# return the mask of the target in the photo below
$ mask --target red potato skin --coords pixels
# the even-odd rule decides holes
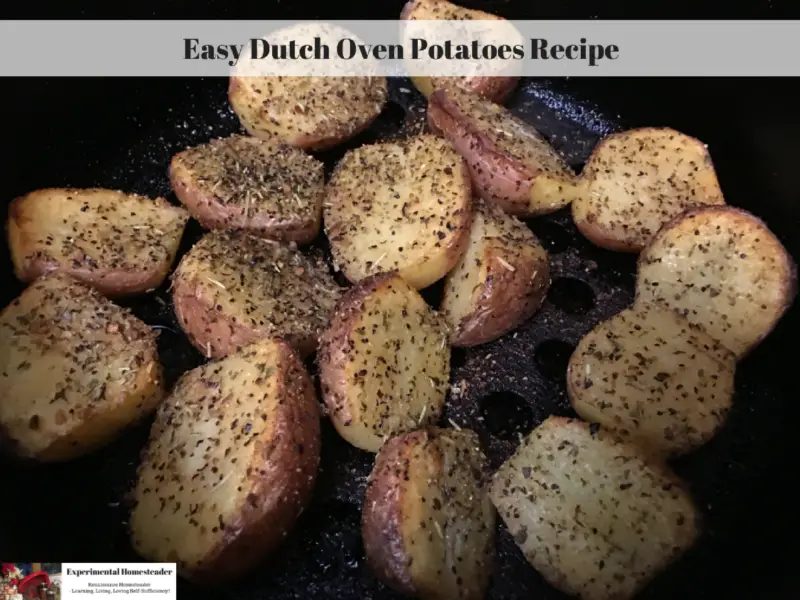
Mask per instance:
[[[400,16],[400,20],[408,20],[412,12],[415,7],[416,3],[414,0],[412,0],[405,3],[401,11]]]
[[[226,534],[218,546],[207,559],[190,572],[181,574],[193,581],[214,584],[232,580],[252,569],[266,556],[281,544],[310,500],[314,486],[320,458],[320,414],[312,382],[299,357],[288,343],[280,340],[283,378],[277,412],[270,417],[276,419],[272,439],[256,441],[256,454],[261,460],[253,465],[251,477],[256,501],[245,503],[237,520],[225,525]]]
[[[506,77],[499,76],[495,77],[478,77],[465,79],[462,86],[469,91],[481,96],[496,103],[501,104],[505,102],[516,87],[520,77]]]
[[[333,133],[299,134],[287,139],[282,137],[283,142],[294,147],[312,151],[323,151],[334,147],[361,133],[370,127],[380,113],[376,113],[372,118],[355,127],[341,128]],[[229,83],[228,96],[231,103],[235,102],[236,95],[246,92],[237,76],[231,76]],[[253,136],[264,139],[271,139],[275,137],[241,120],[242,126]]]
[[[574,219],[572,220],[581,234],[594,245],[607,250],[624,253],[633,254],[639,253],[641,249],[638,247],[610,237],[606,235],[603,229],[594,226],[596,215],[588,213],[586,221]]]
[[[500,153],[489,140],[470,129],[467,122],[447,99],[445,90],[437,90],[431,96],[428,108],[428,123],[433,131],[449,140],[460,154],[465,157],[471,177],[473,189],[480,197],[499,206],[509,214],[518,215],[525,215],[529,214],[530,189],[537,175],[521,163]]]
[[[734,213],[749,221],[754,221],[764,227],[782,248],[782,243],[772,234],[765,222],[751,213],[728,205],[716,205],[690,208],[668,222],[654,235],[651,241],[640,254],[637,262],[640,266],[649,259],[649,253],[655,241],[667,231],[677,226],[683,219],[705,214],[719,212]],[[798,291],[798,272],[796,263],[785,248],[783,255],[786,262],[786,266],[789,276],[783,283],[782,295],[785,300],[784,305],[780,313],[776,318],[771,328],[763,333],[749,348],[737,356],[737,363],[745,358],[771,333],[794,302]]]
[[[201,288],[194,286],[191,282],[179,277],[174,277],[172,291],[174,310],[180,324],[190,341],[198,351],[208,358],[222,358],[251,343],[266,337],[273,337],[268,334],[235,322],[216,310],[212,299],[205,297]],[[289,340],[303,357],[312,353],[316,347],[316,339],[312,336],[306,338]]]
[[[221,200],[212,194],[207,194],[192,186],[189,178],[181,169],[177,160],[173,158],[170,165],[169,174],[170,183],[178,199],[205,229],[236,229],[245,230],[257,236],[284,242],[295,242],[299,244],[308,244],[316,238],[319,232],[321,223],[321,202],[319,218],[314,223],[305,221],[281,222],[267,215],[261,214],[245,217],[243,207],[225,205]]]
[[[328,327],[320,336],[317,357],[319,368],[319,376],[323,399],[330,414],[336,417],[331,421],[337,430],[348,426],[352,419],[346,399],[348,383],[345,373],[345,367],[349,359],[348,351],[352,329],[352,321],[361,313],[361,307],[366,298],[388,282],[397,277],[397,271],[374,274],[362,280],[344,293],[331,316]]]
[[[167,275],[169,266],[165,269],[152,269],[148,271],[129,269],[102,270],[85,263],[77,263],[73,261],[72,266],[65,268],[52,258],[38,252],[34,255],[25,256],[21,262],[14,264],[15,276],[23,282],[29,283],[46,274],[58,271],[67,274],[97,290],[105,296],[114,297],[145,293],[159,287]],[[27,225],[31,221],[20,207],[25,197],[16,197],[9,205],[9,219],[7,227],[8,238],[15,238],[17,247],[26,248],[33,242],[26,232],[30,229]]]
[[[402,532],[403,512],[402,492],[407,474],[408,452],[427,438],[427,432],[419,430],[405,435],[397,436],[388,440],[377,455],[376,462],[365,495],[362,517],[362,536],[367,563],[379,579],[396,591],[409,595],[416,595],[418,591],[412,580],[408,565],[409,558],[405,551]]]
[[[451,344],[457,347],[467,347],[487,343],[496,339],[517,327],[534,315],[541,305],[547,293],[550,279],[548,262],[541,263],[533,260],[523,260],[515,261],[514,266],[516,270],[512,272],[493,259],[494,253],[490,247],[482,259],[487,261],[487,282],[484,286],[474,311],[462,320],[454,333]]]

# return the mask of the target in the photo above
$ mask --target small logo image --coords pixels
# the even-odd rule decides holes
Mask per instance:
[[[62,563],[35,563],[13,562],[0,562],[0,600],[60,600],[61,596],[60,588],[62,567]]]

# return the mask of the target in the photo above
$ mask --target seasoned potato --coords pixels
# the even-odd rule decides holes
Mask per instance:
[[[401,435],[388,440],[378,453],[365,496],[362,525],[365,553],[369,565],[384,582],[403,593],[427,600],[483,599],[491,576],[496,514],[488,495],[488,477],[484,477],[487,466],[477,436],[473,431],[429,428]]]
[[[655,575],[693,545],[698,535],[701,517],[680,481],[663,463],[644,460],[637,447],[624,443],[593,425],[559,417],[550,417],[530,434],[514,454],[496,473],[490,492],[493,503],[528,561],[555,587],[582,600],[626,600],[631,598]]]
[[[385,77],[313,77],[283,76],[267,77],[234,75],[230,80],[229,101],[244,127],[251,135],[266,139],[276,139],[295,147],[313,150],[327,149],[351,138],[368,127],[381,112],[388,96],[387,83]]]
[[[213,140],[209,143],[187,149],[173,157],[170,166],[170,180],[178,198],[201,224],[208,229],[240,229],[262,237],[283,241],[292,241],[302,244],[310,242],[316,237],[320,229],[324,186],[323,164],[301,150],[247,136],[235,135],[228,138]]]
[[[196,348],[208,357],[222,357],[259,339],[277,337],[287,339],[303,356],[313,352],[316,347],[318,333],[325,325],[341,293],[324,264],[316,262],[287,246],[240,232],[214,231],[204,236],[182,259],[173,277],[173,301],[178,321]]]
[[[450,349],[447,330],[442,319],[409,284],[395,273],[386,273],[367,278],[349,290],[341,300],[331,318],[329,326],[321,336],[318,358],[322,391],[332,423],[343,438],[351,444],[366,451],[377,452],[385,440],[394,435],[436,423],[442,413],[449,382]]]
[[[38,190],[13,200],[9,209],[7,232],[15,273],[22,281],[29,282],[46,273],[56,271],[67,273],[110,296],[141,293],[158,287],[166,277],[175,257],[189,215],[182,209],[171,205],[162,198],[152,199],[142,196],[104,189],[51,188]]]
[[[458,88],[438,89],[430,96],[428,110],[428,121],[432,129],[452,142],[456,149],[467,161],[475,192],[485,199],[498,205],[511,215],[532,216],[553,212],[568,204],[577,190],[575,174],[553,148],[532,126],[513,115],[503,107]]]
[[[400,142],[363,146],[347,153],[337,167],[328,186],[324,215],[325,227],[330,241],[334,260],[348,279],[354,283],[375,273],[397,270],[406,281],[417,289],[424,288],[443,277],[456,263],[468,244],[471,218],[471,194],[468,171],[462,158],[447,141],[431,135],[424,135]]]
[[[540,306],[546,294],[549,283],[549,259],[546,251],[524,223],[497,207],[476,202],[469,244],[465,253],[446,279],[441,310],[453,330],[452,341],[453,346],[471,346],[488,342],[515,328],[533,315]]]
[[[734,384],[735,356],[705,333],[672,311],[654,306],[643,306],[625,310],[599,325],[581,340],[571,358],[567,373],[568,392],[575,410],[584,420],[600,424],[658,454],[673,455],[685,453],[707,442],[724,422],[731,405]]]
[[[419,76],[411,78],[413,84],[424,95],[428,97],[437,89],[444,87],[459,87],[469,92],[480,95],[493,102],[501,103],[507,98],[517,85],[519,78],[515,76],[506,76],[486,77],[482,76],[468,77],[430,77]],[[406,3],[401,13],[401,20],[419,20],[426,21],[443,20],[447,21],[470,20],[488,21],[493,20],[504,20],[503,18],[483,11],[466,8],[444,0],[413,0]]]
[[[156,336],[148,326],[86,285],[63,273],[51,273],[36,280],[0,314],[0,371],[2,378],[0,389],[0,441],[19,457],[48,462],[65,461],[85,454],[109,442],[124,428],[152,412],[163,396],[161,368],[158,362]]]
[[[690,207],[701,205],[725,205],[724,199],[708,149],[699,140],[669,128],[642,128],[610,135],[599,143],[584,168],[581,177],[581,189],[571,204],[574,222],[585,237],[598,246],[617,251],[640,252],[663,225]]]
[[[691,209],[664,227],[639,256],[636,290],[636,303],[654,303],[674,310],[701,328],[741,358],[766,337],[793,301],[796,294],[796,267],[790,255],[762,221],[749,213],[730,207],[705,207]]]
[[[184,374],[159,410],[139,468],[130,523],[133,548],[147,560],[177,563],[180,574],[190,579],[217,582],[230,579],[250,569],[281,543],[310,499],[319,462],[320,442],[319,410],[310,379],[298,357],[285,341],[265,338],[221,360],[209,363]]]

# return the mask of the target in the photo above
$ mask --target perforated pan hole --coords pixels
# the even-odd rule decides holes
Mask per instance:
[[[480,413],[488,433],[504,440],[516,440],[520,434],[524,435],[533,428],[535,421],[534,412],[523,397],[511,391],[495,391],[480,399]]]
[[[561,277],[554,280],[551,285],[547,296],[548,300],[556,307],[570,314],[583,314],[592,309],[595,305],[595,294],[591,287],[585,282],[579,279],[571,277]]]
[[[534,360],[539,372],[551,381],[563,380],[565,376],[567,366],[574,349],[573,345],[563,341],[554,339],[541,342],[535,349]]]

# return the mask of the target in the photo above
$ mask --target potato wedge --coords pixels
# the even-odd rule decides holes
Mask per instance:
[[[389,94],[385,77],[311,77],[285,76],[267,77],[235,75],[230,78],[229,101],[242,125],[251,135],[265,139],[275,139],[294,147],[312,150],[324,150],[350,139],[368,127],[381,112]]]
[[[18,457],[46,462],[59,462],[82,456],[108,443],[126,427],[151,413],[163,397],[163,386],[154,333],[151,328],[83,283],[63,273],[50,273],[36,280],[0,314],[0,443]]]
[[[436,423],[441,415],[449,385],[450,349],[446,327],[443,320],[406,281],[395,273],[386,273],[367,278],[352,288],[344,295],[333,314],[328,327],[320,337],[318,360],[322,391],[331,421],[341,436],[352,445],[369,452],[377,452],[385,440],[394,435]]]
[[[133,548],[146,560],[177,563],[180,574],[192,580],[215,582],[227,581],[249,570],[282,542],[311,498],[319,462],[320,442],[319,410],[312,383],[301,361],[285,341],[265,338],[221,360],[209,363],[184,374],[159,410],[137,473],[130,524]]]
[[[704,207],[691,209],[668,224],[658,233],[639,257],[636,290],[636,303],[653,303],[674,310],[698,326],[741,358],[767,336],[794,300],[797,289],[796,266],[791,256],[763,222],[750,213],[731,207]]]
[[[227,138],[213,140],[209,143],[187,149],[173,157],[170,166],[170,180],[177,197],[206,229],[232,229],[245,230],[260,237],[302,244],[311,242],[320,231],[324,187],[323,163],[298,149],[242,135],[234,135]]]
[[[437,89],[445,87],[459,87],[471,93],[477,94],[493,102],[502,103],[516,87],[520,77],[512,76],[506,76],[486,77],[482,76],[468,77],[431,77],[417,76],[410,79],[417,89],[427,98]],[[444,20],[448,21],[467,20],[478,20],[482,21],[497,20],[504,20],[503,18],[483,11],[466,8],[444,0],[411,0],[404,5],[401,14],[401,20],[421,20],[425,21]]]
[[[140,293],[156,288],[164,281],[174,261],[188,216],[183,209],[173,206],[162,198],[152,199],[142,196],[104,189],[49,188],[35,191],[12,201],[9,208],[7,232],[16,277],[25,282],[29,282],[46,273],[56,271],[67,273],[111,297]]]
[[[695,138],[669,128],[640,128],[607,136],[596,147],[584,168],[581,177],[581,191],[573,200],[571,205],[574,222],[583,235],[597,246],[616,251],[640,252],[663,225],[687,209],[702,205],[725,205],[724,199],[709,152],[704,144]]]
[[[490,492],[494,505],[528,561],[555,587],[582,600],[626,600],[631,598],[650,580],[692,545],[698,536],[701,517],[681,482],[663,463],[644,460],[637,447],[623,443],[597,426],[560,417],[550,417],[530,433],[514,454],[496,473]]]
[[[499,206],[509,213],[520,216],[534,216],[553,212],[567,205],[578,189],[575,174],[554,149],[533,127],[512,114],[503,107],[458,88],[437,89],[429,98],[428,121],[432,129],[452,142],[456,149],[467,160],[474,190],[482,198]]]
[[[478,600],[484,599],[492,570],[492,551],[494,543],[496,513],[488,495],[487,461],[481,450],[477,434],[469,430],[429,428],[400,435],[387,441],[378,453],[365,495],[362,528],[365,552],[368,563],[381,580],[402,593],[426,600],[450,600],[455,598]]]
[[[736,360],[733,354],[701,330],[670,310],[651,305],[644,305],[623,311],[596,327],[580,341],[570,360],[567,373],[567,386],[572,405],[582,419],[615,430],[618,435],[660,455],[673,456],[685,453],[707,442],[723,424],[732,403]]]
[[[375,273],[397,270],[409,284],[418,289],[426,287],[443,277],[456,263],[467,246],[471,219],[471,193],[468,173],[465,162],[447,141],[432,135],[424,135],[404,141],[363,146],[348,152],[338,165],[328,185],[324,214],[325,228],[330,240],[334,261],[350,281],[355,282]]]
[[[477,345],[491,341],[512,330],[528,319],[537,311],[545,297],[549,283],[549,259],[546,251],[526,225],[497,207],[479,201],[474,204],[474,214],[468,247],[458,264],[447,276],[440,310],[450,325],[452,332],[451,345],[459,347]]]
[[[341,289],[334,281],[324,263],[316,262],[287,246],[240,232],[215,231],[205,235],[182,259],[173,277],[173,303],[178,321],[196,348],[210,359],[225,356],[259,339],[274,337],[286,338],[303,356],[313,352],[317,343],[317,334],[325,325],[341,294]]]

